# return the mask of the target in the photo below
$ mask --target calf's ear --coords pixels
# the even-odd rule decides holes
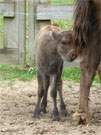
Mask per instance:
[[[62,34],[61,36],[61,32],[56,32],[54,31],[53,30],[52,35],[54,39],[59,41],[60,39],[61,41]]]

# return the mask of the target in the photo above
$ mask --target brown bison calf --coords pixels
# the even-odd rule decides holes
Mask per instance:
[[[71,31],[67,31],[61,32],[61,31],[58,27],[50,25],[45,27],[40,30],[37,40],[37,61],[36,59],[37,66],[37,70],[38,88],[38,97],[37,102],[33,116],[38,118],[41,112],[46,113],[47,100],[47,96],[49,85],[51,90],[51,95],[53,102],[53,109],[52,114],[53,120],[59,120],[59,113],[58,111],[56,98],[57,96],[57,91],[59,92],[60,100],[60,109],[63,115],[64,114],[66,117],[67,113],[65,105],[62,94],[62,82],[61,77],[63,66],[63,59],[61,59],[66,57],[68,61],[72,61],[75,57],[75,54],[71,53],[73,52],[72,47],[73,44],[72,33]]]

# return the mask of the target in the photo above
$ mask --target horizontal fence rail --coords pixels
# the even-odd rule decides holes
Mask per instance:
[[[73,6],[61,6],[47,5],[49,6],[42,5],[38,5],[37,8],[37,13],[36,11],[37,15],[37,20],[47,20],[62,19],[66,19],[67,21],[68,18],[72,18],[73,17],[73,13],[74,9]]]

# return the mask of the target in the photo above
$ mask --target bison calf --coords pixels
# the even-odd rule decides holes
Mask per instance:
[[[58,27],[50,25],[51,26],[47,26],[41,29],[37,38],[37,57],[36,61],[37,65],[37,70],[38,88],[38,97],[37,102],[34,113],[34,117],[39,117],[39,116],[41,112],[46,113],[47,100],[47,96],[49,85],[51,90],[51,95],[53,102],[53,109],[52,114],[53,120],[59,120],[59,113],[58,111],[56,98],[57,96],[57,91],[59,92],[60,102],[60,109],[62,113],[62,114],[67,115],[67,113],[65,105],[62,94],[62,82],[61,77],[63,66],[63,59],[61,59],[67,57],[67,60],[71,61],[75,58],[75,54],[71,53],[73,52],[72,46],[73,44],[72,33],[71,31],[67,31],[61,32],[61,31]]]

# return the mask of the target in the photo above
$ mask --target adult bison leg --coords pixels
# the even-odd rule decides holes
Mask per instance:
[[[51,85],[50,83],[51,91],[51,95],[53,102],[53,109],[52,116],[54,121],[58,121],[60,119],[58,110],[57,105],[57,99],[56,101],[57,97],[57,82],[58,84],[57,79],[57,74],[54,74],[50,76],[51,80],[50,78],[51,82],[50,81]]]
[[[49,86],[49,82],[50,80],[49,76],[44,76],[43,81],[43,87],[44,91],[43,98],[41,104],[41,111],[44,113],[48,112],[46,111],[47,103],[47,95]]]
[[[97,69],[98,64],[96,62],[94,63],[90,63],[89,61],[89,63],[86,61],[82,61],[80,66],[81,68],[81,72],[80,87],[80,99],[79,110],[77,115],[78,119],[76,120],[78,120],[78,124],[86,124],[90,122],[89,111],[88,102],[90,90],[91,85]]]
[[[37,73],[38,87],[38,97],[37,95],[38,99],[37,97],[37,103],[34,111],[33,116],[34,117],[36,118],[37,116],[38,118],[41,112],[41,108],[40,103],[42,98],[44,94],[43,83],[41,74],[39,72]]]
[[[89,115],[89,110],[87,109],[89,109],[88,105],[88,101],[89,97],[90,89],[94,75],[95,75],[96,69],[91,70],[93,69],[89,67],[90,63],[81,63],[80,68],[81,66],[81,72],[80,87],[80,103],[79,108],[81,112],[81,122],[88,123],[90,118]]]

